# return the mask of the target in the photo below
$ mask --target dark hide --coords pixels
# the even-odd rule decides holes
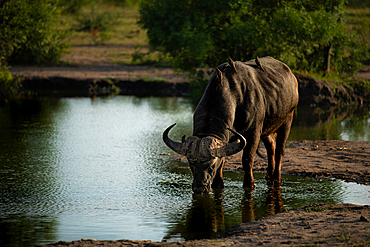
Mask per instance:
[[[245,173],[243,188],[254,188],[254,181],[252,170],[254,159],[260,138],[264,142],[268,156],[268,165],[267,178],[270,183],[275,182],[278,186],[281,181],[281,165],[285,150],[285,144],[290,131],[294,110],[298,103],[298,82],[287,65],[270,57],[259,58],[259,67],[255,60],[245,62],[225,63],[217,67],[218,71],[214,73],[195,111],[193,119],[193,137],[197,137],[201,140],[206,137],[217,139],[224,143],[235,141],[235,135],[227,129],[229,128],[245,136],[247,143],[243,151],[242,163]],[[212,183],[212,187],[223,187],[222,170],[224,158],[210,158],[206,161],[196,159],[192,160],[188,158],[194,177],[193,188],[194,192],[203,193],[209,191],[210,183]],[[194,145],[193,150],[198,150]]]

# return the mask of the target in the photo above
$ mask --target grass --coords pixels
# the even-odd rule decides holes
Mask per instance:
[[[99,6],[95,6],[95,8],[91,5],[84,6],[79,15],[64,15],[63,20],[66,24],[60,28],[73,31],[68,40],[72,46],[94,45],[92,32],[86,31],[76,31],[77,27],[79,23],[78,16],[86,16],[86,18],[93,15],[98,16],[107,13],[113,18],[106,28],[106,34],[109,38],[104,43],[104,45],[119,46],[129,46],[134,47],[138,45],[145,47],[148,46],[147,36],[145,31],[140,28],[137,23],[139,16],[139,6],[130,7],[116,6],[113,4],[100,3]],[[91,11],[93,7],[95,11]]]
[[[306,212],[318,212],[327,210],[334,209],[331,207],[324,207],[316,206],[318,207],[314,206],[312,206],[305,209]]]
[[[108,62],[115,64],[122,64],[137,65],[163,63],[158,53],[150,53],[146,31],[141,29],[137,23],[139,19],[139,6],[127,7],[104,3],[99,3],[98,6],[94,5],[83,6],[79,14],[67,14],[63,15],[62,20],[63,24],[59,28],[63,30],[68,30],[69,34],[66,40],[73,48],[84,47],[89,53],[88,46],[99,46],[110,47],[103,50],[104,54],[98,54],[104,56]],[[136,56],[137,58],[140,54],[140,59],[132,59]],[[105,18],[105,21],[98,21]],[[147,58],[146,54],[151,54]],[[117,52],[118,48],[121,51]],[[97,24],[95,26],[91,23]],[[100,52],[95,50],[93,52]]]
[[[147,38],[146,31],[141,29],[137,23],[139,19],[139,5],[134,5],[133,7],[115,6],[114,4],[100,3],[99,6],[91,5],[84,6],[79,15],[64,15],[63,18],[64,25],[59,28],[70,31],[70,34],[67,40],[72,47],[87,46],[99,46],[112,47],[109,49],[105,49],[103,56],[107,57],[109,62],[114,64],[133,65],[150,65],[160,67],[171,67],[170,58],[156,51],[150,51]],[[90,23],[94,23],[101,26],[97,28]],[[117,47],[122,50],[117,53]],[[98,21],[105,18],[105,21]]]

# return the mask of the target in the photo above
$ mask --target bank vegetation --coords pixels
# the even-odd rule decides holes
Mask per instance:
[[[257,1],[253,0],[233,1],[185,1],[163,0],[159,1],[143,0],[139,3],[129,0],[36,0],[3,0],[0,7],[0,89],[2,97],[15,92],[22,87],[16,77],[12,78],[8,71],[9,66],[37,64],[45,65],[74,66],[60,62],[60,58],[71,46],[94,46],[103,45],[132,47],[128,52],[112,55],[112,63],[135,65],[167,66],[189,75],[193,92],[202,92],[207,82],[207,75],[213,72],[214,67],[226,61],[227,57],[243,61],[267,55],[272,56],[288,64],[296,73],[343,84],[357,92],[370,90],[369,82],[353,77],[369,58],[370,18],[369,14],[370,2],[353,0],[347,3],[343,0],[320,1],[316,0],[299,1],[295,0],[279,1]]]

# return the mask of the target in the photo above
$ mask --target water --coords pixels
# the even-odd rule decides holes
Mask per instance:
[[[267,187],[263,174],[255,173],[257,189],[246,193],[242,188],[243,174],[238,172],[225,172],[225,190],[203,196],[194,196],[191,190],[192,175],[186,164],[168,159],[162,154],[170,152],[163,142],[161,137],[164,129],[174,122],[179,124],[169,133],[172,139],[181,140],[182,135],[191,135],[193,106],[184,99],[168,98],[140,98],[119,96],[110,98],[88,98],[44,99],[10,103],[0,106],[0,246],[29,246],[65,240],[69,241],[84,238],[107,239],[164,240],[170,241],[217,237],[238,224],[276,213],[285,208],[292,208],[315,203],[343,203],[370,204],[369,186],[330,180],[321,181],[293,176],[283,176],[283,183],[280,190],[272,190]],[[302,121],[303,114],[310,110],[298,108],[290,140],[309,139],[327,139],[370,140],[369,110],[349,109],[352,113],[334,113],[330,115],[327,110]],[[303,131],[309,135],[303,136]]]
[[[299,106],[297,107],[293,122],[293,127],[290,133],[289,140],[332,140],[363,141],[370,141],[370,106],[365,106],[358,107],[352,106],[345,106],[341,108],[336,107],[324,108],[314,108],[307,106]]]

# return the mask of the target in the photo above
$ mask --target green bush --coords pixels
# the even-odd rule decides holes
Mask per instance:
[[[56,0],[2,0],[0,7],[0,61],[12,63],[46,63],[55,62],[59,60],[66,46],[63,40],[65,32],[57,30],[57,24],[61,21],[59,20],[61,9],[57,7]]]
[[[171,56],[176,67],[194,74],[196,67],[212,68],[224,62],[228,56],[236,60],[246,61],[259,56],[272,56],[287,63],[292,69],[316,72],[323,71],[334,68],[338,71],[354,74],[359,70],[361,63],[369,54],[363,38],[359,38],[359,32],[355,30],[347,31],[344,0],[330,0],[326,1],[312,0],[303,1],[299,0],[274,1],[266,0],[243,0],[239,1],[223,0],[194,1],[180,0],[143,0],[140,7],[140,18],[139,23],[143,29],[147,30],[151,50],[158,50]],[[331,63],[327,66],[328,53]]]
[[[18,77],[13,78],[10,72],[9,71],[9,67],[5,66],[2,66],[0,62],[0,100],[5,99],[18,93],[22,86],[20,81]]]

